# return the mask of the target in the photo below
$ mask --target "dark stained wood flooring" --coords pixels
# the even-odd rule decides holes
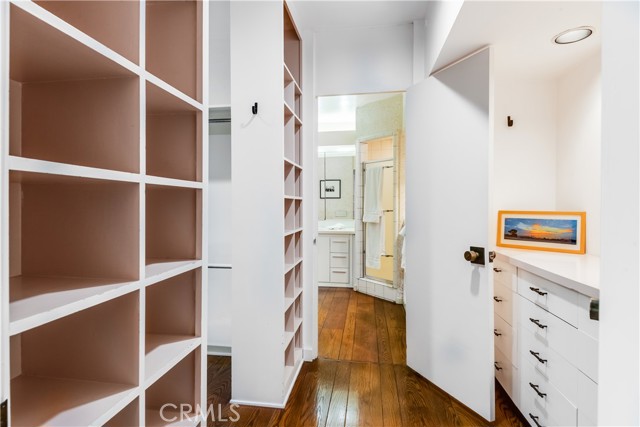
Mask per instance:
[[[406,366],[405,317],[403,306],[384,301],[343,288],[319,288],[319,358],[303,365],[286,407],[284,410],[243,406],[234,409],[238,415],[231,411],[231,360],[227,357],[209,356],[208,387],[209,404],[213,404],[216,422],[209,421],[209,426],[258,427],[295,427],[320,426],[335,427],[368,426],[377,427],[396,426],[419,427],[474,426],[521,427],[526,425],[502,389],[496,386],[496,421],[490,424]]]

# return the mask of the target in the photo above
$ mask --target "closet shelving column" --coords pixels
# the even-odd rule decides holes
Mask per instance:
[[[230,6],[230,33],[231,51],[243,53],[231,56],[231,97],[232,177],[234,197],[232,205],[232,226],[234,238],[232,248],[232,301],[233,311],[232,334],[232,399],[234,403],[276,407],[284,407],[303,362],[303,274],[302,243],[306,232],[303,223],[301,112],[301,41],[285,2],[279,1],[257,2],[243,2],[231,1]],[[259,106],[255,114],[252,108],[256,102]]]
[[[203,185],[206,166],[202,143],[204,135],[202,85],[206,3],[191,1],[146,2],[9,2],[0,3],[2,127],[2,216],[2,379],[12,426],[169,425],[157,413],[163,403],[205,405],[205,367],[202,271]]]
[[[303,237],[302,214],[302,165],[301,140],[302,126],[301,115],[302,91],[299,83],[300,79],[301,40],[285,2],[283,17],[284,62],[283,66],[284,82],[284,208],[285,222],[284,246],[285,264],[284,291],[285,296],[284,315],[285,334],[284,347],[284,358],[285,368],[284,373],[285,389],[291,384],[302,361],[302,291],[302,270],[303,266],[302,251]]]

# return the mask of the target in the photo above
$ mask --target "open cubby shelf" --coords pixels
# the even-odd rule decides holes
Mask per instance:
[[[11,4],[10,95],[10,122],[9,151],[11,155],[63,163],[129,172],[139,172],[139,78],[129,71],[54,28],[39,22],[37,18]]]
[[[46,425],[101,425],[114,415],[112,408],[125,405],[137,396],[139,341],[139,297],[137,292],[116,299],[11,337],[11,414],[13,425],[24,427]],[[115,311],[119,316],[111,316]]]
[[[103,426],[106,427],[129,427],[136,426],[140,424],[139,417],[139,399],[137,398],[120,411]]]
[[[194,378],[199,378],[199,369],[200,349],[198,348],[189,353],[176,364],[154,383],[147,388],[145,393],[146,407],[146,426],[165,426],[174,425],[178,426],[189,425],[197,425],[199,421],[195,413],[190,415],[191,420],[180,420],[179,410],[182,404],[189,405],[195,409],[198,400],[200,384],[194,382]],[[162,420],[162,414],[167,420],[176,417],[176,424],[172,424]],[[170,409],[165,406],[164,410],[160,413],[162,405],[175,405]]]
[[[151,73],[195,100],[202,102],[202,74],[201,70],[202,58],[200,53],[201,49],[202,26],[200,22],[202,17],[202,5],[200,1],[191,0],[177,1],[151,0],[146,2],[146,69]]]
[[[197,348],[201,340],[196,334],[196,322],[200,317],[200,311],[199,295],[196,291],[201,281],[201,270],[192,270],[147,287],[146,302],[146,308],[145,375],[145,383],[147,387],[158,379],[180,360]]]
[[[13,334],[26,330],[113,298],[136,289],[139,270],[139,246],[138,241],[139,215],[139,189],[137,184],[24,172],[10,172],[9,187],[9,290],[11,330]]]
[[[146,253],[145,260],[147,267],[147,277],[154,273],[159,274],[184,265],[189,262],[200,258],[200,217],[198,213],[201,209],[201,190],[177,187],[146,185]]]
[[[202,112],[191,105],[175,97],[152,83],[147,82],[146,87],[146,159],[147,175],[191,181],[202,181],[201,158],[201,141],[202,133],[197,130],[202,128]]]
[[[112,1],[108,0],[96,1],[81,1],[73,0],[43,1],[37,0],[37,4],[106,46],[127,59],[137,64],[139,60],[139,26],[140,8],[138,2],[128,1]]]

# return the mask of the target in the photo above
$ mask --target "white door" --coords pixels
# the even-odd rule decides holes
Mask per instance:
[[[407,365],[489,421],[494,421],[493,314],[490,266],[488,256],[491,228],[489,206],[491,135],[491,50],[487,48],[430,77],[409,89],[406,100],[406,271],[405,277],[407,340]],[[470,264],[463,255],[472,246],[485,248],[485,265]]]

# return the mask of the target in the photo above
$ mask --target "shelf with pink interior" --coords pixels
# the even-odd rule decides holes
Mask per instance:
[[[145,261],[146,265],[144,282],[146,286],[202,266],[201,256],[202,200],[202,190],[196,189],[157,185],[146,185],[146,199]]]
[[[284,77],[284,98],[286,107],[288,107],[290,111],[298,117],[302,116],[301,115],[301,109],[302,91],[298,83],[294,78],[286,63],[285,63],[283,67]]]
[[[297,264],[294,268],[290,269],[285,275],[285,303],[284,308],[286,312],[294,303],[297,299],[302,293],[302,264]]]
[[[284,191],[285,199],[296,199],[301,200],[302,196],[302,170],[286,162],[284,164]]]
[[[285,223],[285,235],[289,235],[302,231],[302,200],[298,199],[288,199],[284,199]]]
[[[284,238],[285,269],[285,275],[291,271],[297,266],[301,265],[302,261],[302,231],[299,231],[293,234],[287,235]]]
[[[198,408],[201,383],[194,380],[201,378],[200,367],[200,347],[191,352],[174,366],[154,383],[145,390],[145,426],[149,427],[164,426],[197,426],[202,420],[201,415],[195,412]]]
[[[146,168],[147,182],[160,183],[164,182],[177,186],[201,188],[202,176],[202,131],[202,111],[152,83],[147,81],[146,86]]]
[[[11,3],[10,8],[10,31],[9,152],[10,156],[124,172],[139,173],[140,163],[140,133],[139,78],[137,74],[54,27],[46,24],[30,13]],[[73,5],[57,5],[77,2],[44,2],[52,8],[73,9]],[[38,6],[25,1],[27,9],[43,10]]]
[[[146,70],[156,77],[167,83],[189,97],[198,102],[202,103],[202,34],[203,2],[195,0],[174,1],[156,0],[147,0],[145,4],[146,10]]]
[[[104,427],[130,427],[139,425],[143,425],[140,422],[140,416],[139,399],[137,398],[130,403],[121,410],[106,423],[105,422]]]
[[[146,288],[145,373],[145,387],[149,387],[166,373],[181,360],[200,346],[201,340],[200,336],[201,300],[201,269],[195,269],[154,284]]]
[[[132,183],[35,173],[11,171],[9,175],[9,330],[12,336],[139,289],[139,184]]]
[[[123,1],[38,1],[33,2],[59,18],[72,25],[84,33],[135,64],[139,64],[140,12],[139,2]]]
[[[302,156],[301,147],[301,141],[302,123],[298,117],[292,112],[285,103],[284,110],[284,153],[285,161],[302,170],[301,163]]]
[[[140,311],[139,292],[135,292],[13,336],[10,340],[11,380],[11,413],[12,425],[24,427],[48,425],[57,426],[102,425],[139,396],[139,321]]]

